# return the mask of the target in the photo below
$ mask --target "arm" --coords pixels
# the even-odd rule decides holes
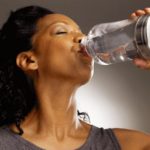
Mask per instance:
[[[150,134],[143,133],[139,131],[130,130],[124,129],[113,129],[114,132],[120,144],[121,148],[121,150],[150,150]],[[141,58],[137,58],[133,60],[133,63],[138,67],[142,69],[145,69],[150,70],[150,60],[145,60]],[[131,14],[130,17],[131,18],[135,18],[142,15],[149,14],[150,14],[150,8],[146,8],[143,10],[138,10]]]
[[[124,129],[113,129],[114,132],[118,140],[121,147],[121,150],[150,150],[150,135],[148,134],[137,131]]]

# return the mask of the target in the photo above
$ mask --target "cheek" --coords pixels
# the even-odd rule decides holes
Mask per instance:
[[[71,57],[75,54],[72,51],[72,42],[68,41],[60,40],[53,40],[53,42],[49,43],[47,50],[46,56],[47,55],[51,57],[51,60],[49,61],[53,61],[52,60],[56,63],[62,65],[65,63],[69,63],[70,62],[67,62],[72,60]]]
[[[75,60],[75,55],[76,55],[74,51],[72,51],[72,46],[73,46],[71,41],[62,40],[56,39],[58,40],[43,41],[41,45],[40,52],[41,50],[39,57],[39,64],[42,71],[47,72],[59,73],[57,72],[65,73],[71,71],[71,72],[73,71],[69,70],[74,68],[73,63]]]

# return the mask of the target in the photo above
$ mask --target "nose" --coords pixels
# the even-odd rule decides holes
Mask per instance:
[[[74,41],[76,43],[81,43],[81,42],[83,38],[84,37],[86,36],[82,33],[78,33],[75,38]]]
[[[81,43],[82,38],[78,38],[77,42],[78,40],[78,43]]]

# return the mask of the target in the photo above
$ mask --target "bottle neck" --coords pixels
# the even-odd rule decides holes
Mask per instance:
[[[89,51],[88,44],[88,36],[84,37],[83,37],[80,44],[81,44],[81,47],[84,47],[86,51],[88,54],[88,55],[92,56],[91,52]]]

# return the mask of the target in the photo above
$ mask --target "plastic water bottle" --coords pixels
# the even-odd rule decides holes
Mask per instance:
[[[91,29],[87,37],[83,38],[81,42],[81,43],[85,48],[88,54],[93,57],[96,63],[103,65],[107,65],[131,60],[137,57],[140,57],[146,59],[150,59],[150,15],[144,15],[136,19],[132,20],[127,19],[125,20],[109,23],[105,23],[96,25]]]

